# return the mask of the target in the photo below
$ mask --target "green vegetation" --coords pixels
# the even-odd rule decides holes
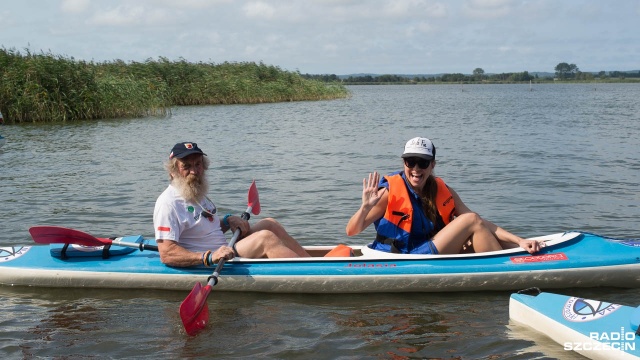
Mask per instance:
[[[470,76],[460,73],[450,73],[435,75],[425,75],[421,76],[409,75],[384,75],[376,76],[368,75],[343,77],[341,80],[347,85],[378,84],[440,84],[463,83],[471,84],[488,83],[515,83],[532,81],[537,83],[548,82],[591,82],[597,80],[603,82],[640,82],[640,71],[629,71],[625,72],[617,71],[601,71],[597,73],[581,72],[576,65],[562,62],[555,67],[555,73],[545,73],[542,77],[537,73],[531,74],[527,71],[514,73],[486,74],[482,68],[475,68]],[[335,75],[314,75],[304,74],[306,78],[330,82],[341,79]]]
[[[510,83],[533,80],[539,77],[533,76],[527,72],[517,73],[507,73],[488,75],[480,74],[476,74],[474,69],[474,75],[467,75],[460,73],[456,73],[428,76],[383,75],[377,76],[366,75],[360,76],[349,76],[343,79],[343,84],[348,85],[373,84],[425,84],[458,83]]]
[[[190,63],[183,59],[172,61],[161,57],[157,60],[150,59],[142,63],[135,62],[127,63],[121,60],[99,63],[81,61],[49,53],[34,54],[26,50],[24,55],[17,51],[1,48],[0,53],[0,111],[7,123],[38,122],[53,122],[105,118],[136,117],[166,114],[171,106],[184,105],[231,104],[336,99],[350,96],[348,90],[340,83],[329,83],[304,78],[297,72],[284,71],[277,67],[258,63]]]

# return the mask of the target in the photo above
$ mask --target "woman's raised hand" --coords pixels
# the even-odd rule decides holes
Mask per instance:
[[[369,174],[368,179],[363,179],[363,185],[362,200],[363,206],[371,208],[376,205],[381,198],[381,195],[384,193],[378,191],[378,186],[380,179],[380,175],[376,172]]]

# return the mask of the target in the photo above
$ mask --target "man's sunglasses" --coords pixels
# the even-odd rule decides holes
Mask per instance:
[[[411,157],[409,158],[404,158],[404,162],[407,167],[409,168],[413,168],[417,165],[420,169],[425,169],[429,167],[431,162],[431,160],[422,159],[422,158]]]
[[[214,212],[212,213],[206,210],[202,210],[201,215],[202,216],[206,218],[211,221],[213,221],[214,215],[216,211],[214,209]]]
[[[211,221],[213,221],[214,216],[217,212],[217,207],[213,203],[207,196],[207,200],[213,205],[213,210],[210,212],[201,207],[202,208],[201,215]]]

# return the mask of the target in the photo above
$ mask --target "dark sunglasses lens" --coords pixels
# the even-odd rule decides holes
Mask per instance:
[[[204,210],[201,212],[201,216],[202,216],[210,220],[214,219],[213,218],[213,214],[210,213]]]
[[[412,168],[416,166],[416,163],[420,169],[426,169],[430,164],[430,160],[421,159],[415,158],[405,158],[405,163],[408,168]]]

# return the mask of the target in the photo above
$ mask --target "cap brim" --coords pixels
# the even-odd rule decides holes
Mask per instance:
[[[433,159],[433,156],[425,155],[427,154],[413,153],[406,153],[401,156],[403,158],[416,157],[424,159],[429,160]]]
[[[181,159],[193,154],[200,154],[206,156],[207,156],[206,154],[200,151],[189,150],[177,155],[175,155],[172,157]]]

